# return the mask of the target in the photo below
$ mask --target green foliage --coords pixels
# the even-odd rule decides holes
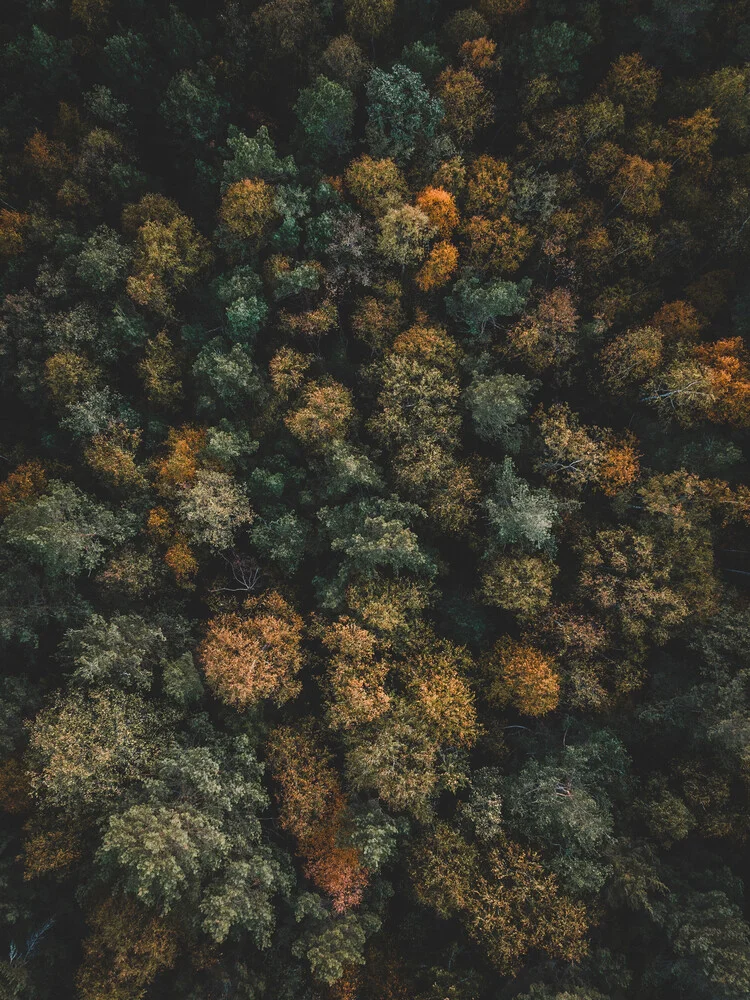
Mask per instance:
[[[446,302],[449,314],[473,336],[484,339],[488,339],[498,320],[520,314],[524,308],[531,283],[529,278],[517,283],[499,280],[484,285],[478,277],[460,278],[454,287],[452,296]]]
[[[376,157],[391,157],[399,163],[407,163],[437,135],[437,130],[443,115],[443,110],[439,100],[431,97],[420,75],[405,66],[396,64],[390,72],[374,70],[366,87],[368,102],[368,121],[366,133],[372,155]]]
[[[305,148],[313,160],[322,159],[331,154],[343,154],[349,151],[352,145],[350,137],[353,125],[355,102],[352,94],[347,88],[323,76],[318,76],[313,86],[301,91],[295,107]]]
[[[485,502],[486,515],[490,528],[490,547],[502,548],[512,544],[524,545],[531,549],[545,550],[554,554],[555,544],[552,531],[558,518],[559,505],[554,495],[545,488],[535,489],[515,473],[512,459],[506,458],[500,468],[492,471],[493,490]]]
[[[133,532],[133,518],[126,513],[116,513],[93,500],[73,485],[53,479],[49,485],[49,491],[31,504],[18,506],[9,515],[2,528],[3,541],[24,558],[39,568],[49,577],[76,576],[97,568],[112,545],[125,541]]]

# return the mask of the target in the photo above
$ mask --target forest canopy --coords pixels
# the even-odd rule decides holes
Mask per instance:
[[[742,1000],[750,995],[750,481],[750,0],[330,0],[3,0],[0,16],[0,1000]]]

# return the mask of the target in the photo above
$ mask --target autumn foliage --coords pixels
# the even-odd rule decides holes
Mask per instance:
[[[246,600],[241,614],[225,614],[210,620],[207,634],[200,647],[200,657],[208,682],[222,700],[239,708],[246,708],[268,697],[281,704],[296,695],[301,688],[297,677],[303,661],[300,647],[303,624],[302,619],[278,593],[270,592],[259,598],[250,597]]]

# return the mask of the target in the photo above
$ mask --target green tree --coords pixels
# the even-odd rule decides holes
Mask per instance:
[[[419,74],[397,63],[390,72],[374,70],[367,85],[368,117],[366,133],[371,152],[376,157],[390,157],[400,164],[407,163],[437,135],[438,127],[443,116],[443,109],[440,101],[430,96]]]
[[[355,104],[354,97],[348,88],[321,75],[317,77],[313,86],[304,89],[300,92],[295,108],[305,149],[314,160],[322,160],[330,154],[341,155],[347,153],[352,145],[350,136],[353,127]]]

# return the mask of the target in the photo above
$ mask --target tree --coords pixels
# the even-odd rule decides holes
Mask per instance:
[[[415,276],[415,283],[422,292],[430,292],[447,284],[455,274],[459,260],[459,252],[454,245],[446,241],[439,241],[434,244],[422,266]]]
[[[401,171],[393,159],[384,158],[377,160],[365,155],[353,161],[348,165],[345,175],[346,183],[354,198],[364,210],[379,217],[391,209],[397,208],[404,203],[408,194],[406,182]]]
[[[137,615],[116,614],[108,620],[96,614],[83,628],[69,630],[60,648],[61,655],[74,666],[73,680],[87,687],[99,687],[113,685],[144,691],[150,688],[153,676],[153,666],[158,655],[165,650],[166,638],[162,630]]]
[[[181,293],[194,278],[208,267],[211,258],[206,241],[196,230],[192,221],[180,211],[176,203],[160,195],[147,194],[136,204],[127,206],[123,212],[123,227],[126,232],[135,236],[134,272],[127,280],[128,293],[137,304],[149,306],[158,312],[168,314],[171,308],[171,295]]]
[[[468,69],[458,69],[448,68],[442,72],[437,81],[438,95],[444,109],[444,125],[455,137],[460,144],[470,143],[477,132],[491,123],[493,115],[493,105],[491,96],[477,76]]]
[[[380,232],[377,244],[378,250],[388,262],[405,267],[421,263],[427,252],[427,245],[434,235],[435,230],[431,224],[428,216],[417,207],[406,205],[399,208],[390,209],[380,220]]]
[[[612,64],[603,85],[615,101],[624,105],[630,113],[641,116],[647,113],[656,101],[661,81],[661,74],[659,70],[648,65],[639,52],[619,56]]]
[[[327,668],[327,681],[331,691],[330,713],[332,725],[336,728],[348,729],[374,721],[389,709],[391,698],[383,685],[391,669],[391,663],[379,656],[375,638],[373,634],[357,626],[355,622],[345,617],[340,619],[325,632],[324,642],[331,655]]]
[[[262,125],[252,138],[241,132],[234,126],[230,126],[228,131],[227,146],[232,155],[224,161],[222,191],[245,179],[261,179],[270,184],[293,179],[298,171],[292,157],[279,158],[267,127]]]
[[[178,951],[178,936],[175,928],[151,913],[129,896],[105,898],[89,915],[90,933],[84,942],[84,960],[77,977],[77,984],[82,996],[88,1000],[94,1000],[110,989],[118,999],[138,995],[164,970],[174,967]]]
[[[485,500],[486,515],[491,531],[488,548],[496,547],[501,549],[510,544],[522,544],[530,548],[554,553],[555,547],[552,530],[558,518],[558,502],[552,493],[544,488],[535,489],[517,475],[511,459],[506,457],[501,468],[493,469],[492,479],[494,486],[493,494]]]
[[[348,88],[321,75],[317,77],[313,86],[301,90],[295,108],[306,149],[313,159],[323,159],[332,153],[336,155],[344,154],[350,150],[355,104],[354,97]]]
[[[460,220],[459,214],[454,196],[444,189],[435,187],[426,187],[417,195],[416,205],[428,218],[431,224],[440,236],[445,239],[449,239]]]
[[[550,866],[568,891],[578,894],[598,893],[610,873],[602,849],[612,839],[614,804],[630,770],[630,763],[621,743],[608,730],[599,730],[588,739],[566,747],[558,754],[548,757],[544,763],[531,759],[513,776],[502,781],[503,813],[510,830],[551,853]]]
[[[584,908],[559,893],[555,877],[545,872],[536,855],[505,839],[482,859],[477,850],[446,824],[439,824],[419,845],[412,863],[412,875],[419,898],[443,917],[459,915],[468,932],[486,951],[490,959],[504,972],[512,972],[530,949],[539,949],[553,956],[575,960],[586,953],[585,935],[587,926]]]
[[[371,152],[375,157],[390,157],[400,164],[409,162],[417,152],[436,136],[444,111],[440,101],[430,96],[420,76],[406,67],[396,64],[390,72],[374,70],[366,87],[368,102],[368,119],[366,134]]]
[[[178,513],[184,524],[191,540],[197,544],[205,544],[215,551],[230,548],[238,529],[252,522],[254,513],[242,488],[225,472],[206,470],[198,470],[194,480],[185,491],[178,505]]]
[[[275,923],[273,897],[278,893],[289,895],[293,882],[287,859],[279,851],[264,842],[258,812],[268,807],[269,799],[261,783],[262,769],[246,737],[218,737],[205,730],[195,745],[176,744],[158,761],[143,800],[110,815],[97,856],[102,873],[116,889],[136,897],[164,917],[191,900],[190,918],[194,931],[200,930],[214,943],[222,943],[234,929],[246,931],[257,948],[268,948]]]
[[[536,388],[536,384],[519,375],[499,373],[494,375],[484,374],[481,370],[475,374],[464,394],[464,399],[471,414],[476,432],[482,439],[499,442],[507,451],[516,452],[520,446],[522,432],[518,424],[528,411],[528,399]]]
[[[353,92],[364,83],[370,73],[370,66],[360,47],[350,35],[344,34],[332,39],[323,53],[323,61],[326,72],[330,78],[338,81]]]
[[[79,691],[61,697],[37,714],[29,731],[28,764],[32,791],[47,808],[62,810],[71,820],[89,816],[110,808],[122,790],[144,779],[164,748],[164,726],[152,709],[140,696],[107,688],[86,693]]]
[[[274,188],[261,178],[253,180],[246,178],[229,186],[222,200],[221,217],[231,231],[259,246],[269,234],[271,226],[277,217],[274,201]]]
[[[349,783],[358,791],[374,791],[390,811],[407,811],[423,823],[433,816],[433,801],[439,791],[446,789],[454,792],[464,782],[463,761],[440,753],[441,748],[418,706],[398,698],[391,710],[366,731],[351,738],[346,751],[346,772]]]
[[[634,437],[628,434],[619,439],[610,431],[596,427],[586,428],[581,426],[579,418],[565,405],[556,404],[547,411],[541,409],[538,413],[539,427],[543,442],[542,456],[536,466],[552,481],[566,481],[572,486],[590,483],[599,487],[608,495],[613,495],[636,480],[640,471]]]
[[[468,243],[468,261],[478,272],[493,275],[503,271],[512,273],[518,268],[530,251],[533,240],[525,226],[513,223],[508,216],[502,215],[498,220],[492,220],[479,216],[472,216],[463,228],[463,233]]]
[[[522,357],[534,370],[539,371],[552,365],[563,366],[577,349],[576,335],[580,318],[569,290],[558,288],[545,294],[531,313],[526,315],[510,329],[508,336],[509,346],[513,353]]]
[[[496,328],[497,320],[519,314],[524,308],[530,285],[528,278],[516,283],[498,280],[483,285],[479,278],[473,276],[468,278],[460,278],[454,286],[452,295],[446,302],[449,315],[462,324],[471,335],[483,339],[488,339],[492,331]]]
[[[181,373],[180,358],[165,331],[161,331],[146,344],[144,357],[139,368],[150,400],[159,405],[171,408],[180,400],[183,392],[183,383],[180,377]]]
[[[321,24],[318,10],[310,0],[270,0],[256,9],[252,16],[252,23],[257,33],[263,49],[268,50],[275,60],[293,59],[309,51],[316,41],[320,32]]]
[[[344,386],[336,383],[324,384],[310,382],[303,389],[301,406],[285,418],[285,423],[292,434],[302,442],[312,447],[320,447],[344,437],[353,415],[353,408],[351,394]]]
[[[89,237],[79,255],[76,270],[77,277],[89,288],[96,293],[104,294],[110,291],[125,279],[132,257],[130,249],[123,245],[118,234],[106,225],[100,225]]]
[[[346,0],[345,7],[347,26],[354,35],[370,39],[378,37],[389,28],[395,11],[395,0]]]
[[[481,583],[481,594],[484,602],[516,614],[523,619],[532,619],[549,604],[552,596],[552,582],[558,571],[556,565],[547,557],[523,553],[519,555],[498,555],[484,561]]]
[[[404,570],[419,575],[433,576],[436,568],[434,562],[421,551],[416,535],[409,526],[416,518],[424,517],[424,511],[416,505],[397,501],[373,499],[345,504],[337,508],[324,508],[317,513],[319,519],[328,532],[332,551],[343,553],[344,569],[372,576],[378,567],[388,567],[397,574]]]
[[[635,215],[653,216],[661,211],[661,195],[667,185],[671,171],[669,164],[659,161],[652,163],[638,156],[626,156],[610,184],[610,192],[626,210]]]
[[[494,648],[488,659],[487,665],[490,687],[489,697],[501,706],[512,703],[522,715],[539,716],[554,710],[558,705],[560,694],[560,679],[553,667],[552,661],[541,652],[531,646],[501,641]]]
[[[211,620],[205,637],[198,653],[209,684],[224,701],[236,708],[243,709],[267,698],[272,698],[279,705],[299,694],[300,686],[297,676],[303,664],[302,642],[303,620],[279,593],[272,591],[258,598],[250,597],[245,600],[242,614],[227,613]]]
[[[576,73],[580,68],[580,58],[592,44],[592,38],[585,32],[571,24],[557,20],[543,27],[536,27],[522,36],[519,55],[521,64],[528,75],[533,77],[543,73],[564,75]]]
[[[186,134],[196,143],[204,143],[218,135],[221,121],[227,110],[226,102],[218,94],[214,77],[206,65],[199,63],[195,69],[185,69],[173,76],[168,85],[159,110],[167,125],[180,137]]]
[[[280,804],[282,826],[294,835],[305,864],[305,874],[332,899],[333,913],[342,914],[360,904],[368,876],[357,849],[351,841],[351,823],[337,776],[332,768],[330,756],[320,744],[310,726],[295,728],[285,727],[274,730],[271,735],[269,749],[274,776],[281,789]]]
[[[507,202],[510,192],[511,171],[507,163],[496,159],[486,154],[480,154],[471,164],[467,189],[467,208],[470,214],[492,218],[500,215]]]
[[[50,480],[48,490],[33,503],[15,505],[7,516],[2,529],[3,540],[14,550],[40,568],[51,579],[68,576],[76,576],[99,566],[110,546],[125,541],[133,532],[132,519],[116,513],[97,503],[73,485],[56,480]]]

